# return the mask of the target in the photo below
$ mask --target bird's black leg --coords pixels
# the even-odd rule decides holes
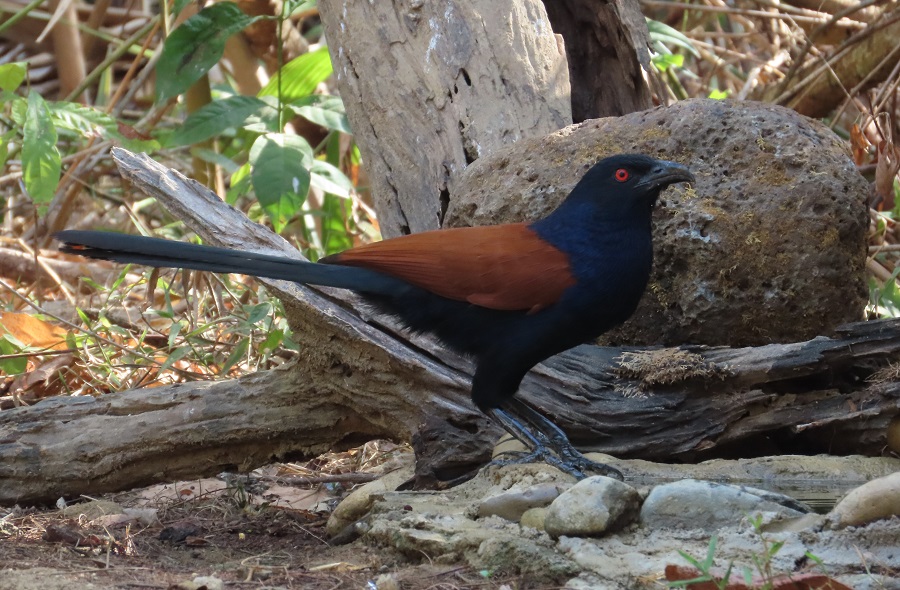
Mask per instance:
[[[608,465],[590,460],[577,450],[571,443],[566,435],[558,426],[525,402],[517,398],[512,398],[506,404],[506,412],[511,419],[521,426],[523,421],[529,425],[528,431],[535,437],[545,442],[569,468],[563,470],[570,473],[574,471],[581,472],[592,472],[621,480],[625,479],[620,471]]]
[[[503,465],[539,462],[543,461],[579,479],[583,479],[586,475],[552,452],[549,447],[551,443],[549,438],[542,431],[527,426],[504,409],[495,408],[488,411],[487,414],[500,424],[505,430],[520,442],[531,450],[514,459],[495,459],[492,464]]]

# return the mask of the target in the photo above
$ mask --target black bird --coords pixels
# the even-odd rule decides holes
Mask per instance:
[[[476,360],[471,399],[476,405],[534,450],[527,459],[543,459],[578,477],[590,470],[622,479],[617,469],[588,460],[575,450],[560,429],[538,412],[514,396],[525,374],[541,360],[593,339],[631,317],[647,285],[652,264],[651,213],[661,191],[672,183],[693,182],[695,178],[685,166],[640,155],[617,155],[594,164],[555,212],[536,222],[438,230],[394,238],[347,250],[316,263],[241,251],[105,232],[67,230],[55,234],[62,251],[117,262],[250,275],[355,290],[376,308],[398,318],[412,331],[433,333],[449,347]]]

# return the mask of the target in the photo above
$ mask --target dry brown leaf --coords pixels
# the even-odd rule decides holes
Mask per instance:
[[[854,124],[850,131],[850,141],[853,159],[855,164],[859,166],[865,163],[867,158],[870,143],[863,133],[858,125]]]
[[[26,403],[30,403],[44,398],[57,395],[65,391],[63,375],[63,370],[71,366],[75,360],[75,356],[71,354],[56,355],[49,360],[41,364],[31,371],[18,376],[10,387],[11,394]]]
[[[45,350],[67,350],[66,339],[67,331],[29,314],[10,312],[0,312],[0,323],[5,331],[27,346]]]
[[[208,497],[214,494],[222,494],[227,487],[226,483],[218,479],[207,478],[205,479],[185,481],[173,483],[155,485],[141,490],[134,502],[139,507],[151,507],[174,502],[178,502],[200,496]]]
[[[264,504],[281,508],[304,511],[323,511],[328,510],[327,502],[335,497],[323,486],[317,489],[303,489],[291,486],[271,485],[262,496],[254,496],[253,504]]]
[[[895,178],[900,170],[900,149],[887,141],[880,141],[877,149],[878,159],[876,166],[874,186],[875,202],[879,204],[878,211],[893,211],[895,205],[893,187]]]

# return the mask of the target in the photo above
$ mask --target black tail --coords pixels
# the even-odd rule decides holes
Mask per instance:
[[[403,281],[368,269],[328,264],[320,264],[282,257],[217,247],[197,245],[161,239],[108,232],[94,231],[64,230],[54,234],[54,238],[62,242],[61,251],[93,258],[155,267],[180,268],[247,275],[314,285],[328,286],[387,296],[395,295],[409,286]]]

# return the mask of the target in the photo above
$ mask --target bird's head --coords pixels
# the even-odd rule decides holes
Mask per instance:
[[[695,182],[695,176],[684,166],[674,162],[659,160],[638,154],[626,154],[605,158],[591,168],[573,190],[568,200],[590,204],[606,215],[616,217],[620,214],[631,214],[637,211],[648,212],[654,205],[661,191],[670,185],[682,182]]]

